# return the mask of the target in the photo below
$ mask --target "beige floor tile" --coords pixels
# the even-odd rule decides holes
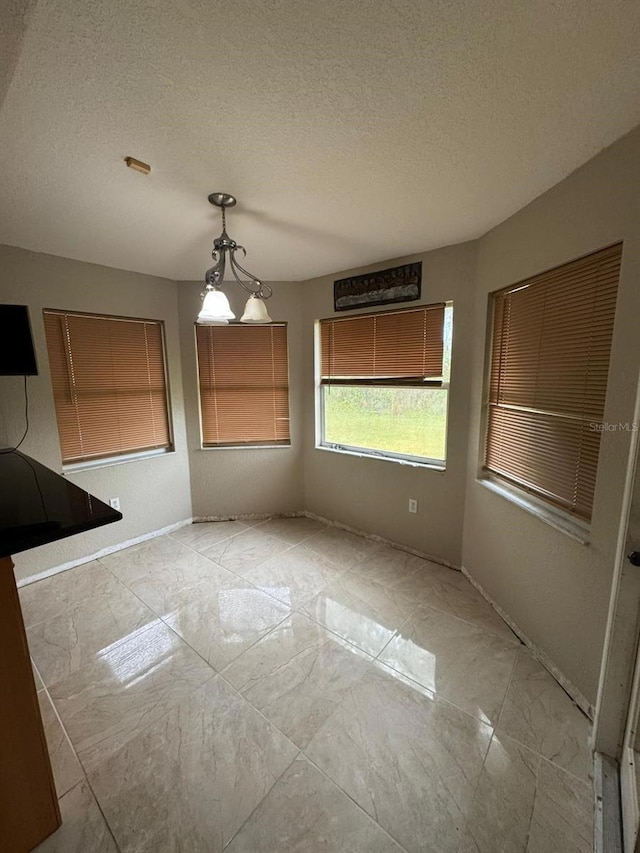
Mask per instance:
[[[499,720],[498,732],[507,734],[575,775],[586,780],[591,772],[592,764],[588,741],[591,724],[553,678],[527,651],[521,650],[519,655]]]
[[[213,546],[204,552],[205,556],[237,574],[243,575],[253,568],[282,553],[290,548],[289,544],[260,532],[260,529],[253,528],[246,531]]]
[[[290,612],[290,608],[238,577],[229,573],[231,579],[219,585],[208,582],[186,588],[173,595],[171,606],[160,614],[165,622],[177,633],[216,670],[222,669],[286,618]]]
[[[593,793],[590,785],[575,778],[505,735],[494,735],[473,802],[459,853],[566,853],[593,853]]]
[[[506,736],[494,736],[482,772],[470,812],[460,853],[525,853],[536,792],[539,767],[542,759],[537,755]]]
[[[527,853],[548,853],[552,850],[556,853],[592,853],[594,833],[594,797],[591,784],[581,782],[550,763],[542,761],[538,777],[538,785],[529,836]]]
[[[214,676],[209,682],[148,727],[142,734],[91,774],[91,782],[122,853],[167,853],[181,850],[193,853],[218,853],[233,836],[297,755],[297,749],[218,676]]]
[[[307,547],[335,563],[342,569],[349,569],[366,557],[374,552],[379,543],[336,527],[327,527],[322,531],[304,542]]]
[[[218,522],[198,522],[182,527],[170,534],[171,538],[197,551],[201,552],[215,544],[247,530],[249,526],[237,521],[220,521]]]
[[[38,846],[33,853],[119,853],[87,782],[81,782],[66,794],[60,801],[62,824],[58,830]]]
[[[50,690],[51,697],[85,770],[96,766],[137,735],[140,731],[214,675],[213,670],[189,647],[167,627],[159,621],[136,632],[110,649],[105,649],[90,663],[67,678],[56,683]]]
[[[135,578],[126,580],[129,589],[157,614],[165,612],[171,608],[176,594],[182,590],[206,582],[218,587],[237,578],[235,575],[198,553],[191,551],[169,565],[153,567],[143,574],[138,574]]]
[[[55,785],[58,798],[60,798],[75,785],[84,778],[83,771],[46,692],[42,691],[38,696],[43,725],[53,772]]]
[[[282,540],[292,545],[298,544],[319,532],[326,529],[326,525],[316,520],[305,517],[296,517],[292,518],[277,518],[271,519],[259,525],[259,531],[266,534]]]
[[[360,809],[336,786],[304,758],[300,757],[288,768],[227,848],[227,853],[324,853],[402,853],[402,849],[367,815]]]
[[[115,585],[109,584],[107,589],[98,590],[93,597],[83,599],[61,614],[27,629],[27,635],[30,651],[44,683],[49,686],[76,671],[86,664],[100,651],[154,620],[155,614],[121,583],[115,581]]]
[[[351,687],[366,674],[370,658],[332,635],[323,628],[300,614],[294,613],[273,631],[241,656],[223,672],[224,677],[298,746],[304,747],[335,710]]]
[[[369,579],[390,587],[394,587],[401,583],[405,582],[415,574],[423,578],[427,577],[434,582],[442,577],[446,577],[452,570],[389,545],[380,545],[353,566],[351,570]]]
[[[483,629],[427,607],[421,607],[401,626],[398,632],[381,653],[379,659],[463,710],[494,726],[505,696],[518,651],[517,646]]]
[[[418,607],[416,600],[395,589],[385,587],[351,572],[345,573],[303,606],[303,612],[333,632],[374,656],[380,652],[403,622]]]
[[[289,550],[246,572],[243,576],[255,585],[293,608],[300,608],[309,601],[332,581],[338,579],[343,572],[335,564],[303,545],[294,546]]]
[[[507,624],[490,605],[461,573],[452,573],[452,577],[441,580],[432,585],[425,596],[424,602],[431,607],[452,615],[483,628],[519,646],[520,642]]]
[[[21,588],[19,594],[25,626],[27,628],[66,612],[81,602],[117,590],[120,586],[111,574],[97,561],[92,561]]]
[[[381,672],[374,672],[356,684],[305,750],[306,755],[364,809],[408,851],[456,853],[463,825],[493,732],[489,726],[455,708]]]
[[[126,583],[155,569],[170,566],[176,562],[182,557],[186,557],[193,553],[191,549],[170,536],[159,536],[100,558],[100,562],[114,574]]]

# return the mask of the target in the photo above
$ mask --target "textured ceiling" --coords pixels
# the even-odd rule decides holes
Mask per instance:
[[[233,0],[41,0],[31,7],[14,72],[0,111],[0,243],[180,279],[199,279],[209,264],[211,243],[219,228],[219,216],[205,199],[212,190],[232,191],[240,200],[229,216],[229,233],[248,248],[247,267],[266,280],[298,280],[476,237],[514,212],[640,122],[640,4],[634,0],[330,0]],[[124,167],[126,154],[153,164],[148,178]]]

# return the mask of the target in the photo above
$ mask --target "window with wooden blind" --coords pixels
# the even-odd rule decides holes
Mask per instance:
[[[202,433],[203,447],[285,445],[290,444],[287,333],[286,324],[252,325],[196,325],[196,336]]]
[[[582,519],[591,519],[607,384],[622,248],[620,243],[539,275],[493,294],[493,329],[485,465],[487,471]]]
[[[331,449],[356,451],[378,456],[443,464],[446,457],[446,431],[452,312],[451,306],[436,304],[362,315],[326,319],[319,322],[321,431],[320,445]]]
[[[171,447],[165,366],[162,322],[97,315],[45,310],[44,320],[55,406],[63,463],[76,463]]]

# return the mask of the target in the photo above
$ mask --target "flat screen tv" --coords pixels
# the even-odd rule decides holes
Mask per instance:
[[[16,305],[0,304],[0,375],[37,375],[38,371],[32,337],[28,307],[24,305]]]

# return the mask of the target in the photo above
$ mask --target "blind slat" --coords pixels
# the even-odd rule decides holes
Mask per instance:
[[[162,325],[161,321],[135,320],[104,316],[83,315],[45,309],[44,320],[53,390],[63,463],[69,463],[170,446],[170,436],[164,359]]]
[[[333,318],[320,321],[321,346],[321,366],[322,380],[394,378],[401,379],[425,379],[441,378],[443,370],[443,346],[444,304],[343,318]]]
[[[600,443],[599,428],[604,412],[622,246],[618,244],[539,275],[493,295],[494,313],[485,468],[578,516],[591,518]]]
[[[218,326],[196,326],[196,333],[203,446],[289,443],[289,399],[287,329],[283,323],[261,326],[238,325]]]

